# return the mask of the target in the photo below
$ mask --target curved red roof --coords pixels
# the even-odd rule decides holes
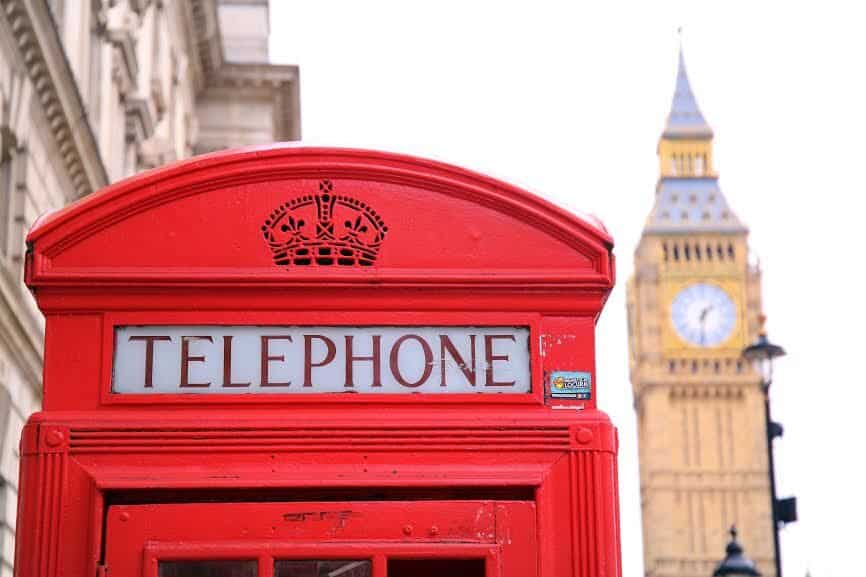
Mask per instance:
[[[589,284],[609,288],[613,280],[611,238],[600,224],[590,223],[516,187],[458,167],[402,155],[361,150],[271,145],[205,155],[138,175],[108,187],[38,221],[30,232],[27,279],[30,285],[115,283],[134,284],[269,283],[288,284],[313,282],[423,284],[442,282],[471,283]]]

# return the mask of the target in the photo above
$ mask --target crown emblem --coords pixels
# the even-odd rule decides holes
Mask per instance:
[[[374,264],[387,229],[379,215],[367,204],[351,197],[333,193],[334,186],[328,179],[319,182],[319,193],[300,196],[277,207],[264,222],[262,229],[265,240],[272,253],[275,264],[282,266],[333,266],[370,266]]]

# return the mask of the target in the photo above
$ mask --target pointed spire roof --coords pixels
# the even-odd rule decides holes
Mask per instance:
[[[703,117],[691,88],[684,61],[684,53],[681,45],[679,55],[679,63],[675,90],[670,111],[662,138],[711,138],[713,134],[712,130]]]
[[[661,178],[657,186],[655,203],[645,225],[644,232],[663,234],[699,232],[742,233],[748,230],[729,206],[716,177]]]

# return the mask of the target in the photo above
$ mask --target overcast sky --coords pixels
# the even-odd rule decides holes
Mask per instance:
[[[716,165],[728,203],[751,230],[751,247],[764,269],[764,303],[771,339],[786,347],[790,356],[778,361],[772,397],[774,417],[786,426],[777,450],[780,495],[797,494],[801,521],[782,531],[783,570],[788,577],[843,577],[863,572],[861,519],[865,518],[862,410],[865,399],[861,341],[866,320],[863,307],[864,199],[863,173],[866,129],[866,22],[856,2],[623,2],[305,1],[271,0],[271,56],[274,61],[301,65],[303,135],[307,143],[390,150],[438,159],[490,174],[543,195],[566,208],[593,213],[603,220],[616,241],[618,284],[598,326],[598,378],[600,403],[619,427],[624,577],[642,576],[635,420],[628,377],[624,285],[632,270],[632,253],[653,200],[657,171],[656,146],[673,94],[678,42],[676,31],[682,25],[688,75],[700,106],[716,135]]]

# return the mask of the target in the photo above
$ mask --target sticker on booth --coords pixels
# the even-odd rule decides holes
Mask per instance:
[[[115,345],[112,373],[112,392],[118,394],[275,394],[347,393],[366,394],[526,394],[531,392],[529,327],[413,326],[369,326],[363,327],[307,326],[119,326],[115,328]]]
[[[587,372],[561,371],[555,371],[550,374],[550,396],[553,398],[567,398],[583,400],[590,400],[592,397],[592,380],[591,373]]]

